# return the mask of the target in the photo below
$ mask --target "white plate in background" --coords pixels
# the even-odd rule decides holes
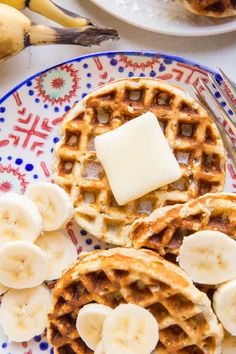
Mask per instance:
[[[140,28],[151,31],[170,35],[181,36],[208,36],[223,33],[231,32],[236,30],[236,16],[231,18],[219,19],[209,18],[195,15],[180,7],[173,2],[173,0],[90,0],[96,5],[118,18],[128,23]]]

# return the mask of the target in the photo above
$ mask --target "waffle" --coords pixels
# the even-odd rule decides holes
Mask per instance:
[[[153,354],[189,354],[205,354],[221,353],[220,348],[222,337],[222,330],[214,314],[209,300],[206,295],[198,290],[184,272],[180,268],[165,260],[154,252],[147,250],[139,250],[124,248],[115,248],[109,250],[97,251],[86,254],[70,269],[66,272],[58,282],[53,292],[53,308],[49,315],[48,330],[48,337],[55,350],[55,354],[75,354],[92,353],[80,337],[75,326],[77,316],[80,308],[89,303],[94,302],[107,305],[113,308],[122,303],[133,303],[150,310],[157,320],[160,328],[160,340]]]
[[[162,256],[174,255],[178,255],[180,245],[182,244],[183,237],[187,236],[201,230],[213,230],[220,231],[225,233],[236,240],[236,194],[218,193],[220,194],[208,194],[182,205],[178,205],[157,210],[152,213],[149,217],[138,220],[136,220],[132,226],[131,237],[135,248],[139,248],[143,247],[155,250]]]
[[[183,90],[175,86],[160,80],[144,78],[132,78],[112,82],[95,90],[77,105],[65,116],[61,129],[61,139],[55,151],[53,162],[53,180],[68,192],[72,199],[75,207],[75,219],[80,226],[98,238],[115,245],[127,246],[131,245],[129,237],[130,226],[136,219],[149,214],[157,208],[172,204],[183,203],[208,192],[218,192],[223,190],[225,179],[225,151],[218,131],[211,118],[203,108]],[[93,143],[95,136],[112,130],[149,110],[157,116],[171,147],[180,163],[183,175],[180,180],[159,189],[123,206],[119,206],[114,198],[104,171],[97,159]]]
[[[177,3],[185,7],[192,12],[201,15],[213,17],[224,17],[235,16],[236,14],[236,1],[234,0],[176,0]]]

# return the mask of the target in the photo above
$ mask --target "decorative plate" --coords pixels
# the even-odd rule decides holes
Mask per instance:
[[[223,19],[217,19],[194,15],[176,4],[171,0],[131,0],[90,0],[95,4],[111,14],[128,23],[143,29],[155,32],[178,36],[207,36],[230,32],[236,30],[236,17],[234,17]]]
[[[50,163],[54,145],[58,140],[58,129],[64,113],[68,111],[73,104],[85,96],[91,90],[110,81],[124,77],[143,76],[157,77],[187,87],[191,85],[199,86],[199,78],[207,79],[207,73],[211,72],[220,80],[217,74],[207,68],[183,59],[163,54],[146,52],[105,52],[80,57],[48,69],[29,78],[20,84],[0,99],[0,193],[12,192],[24,193],[29,183],[35,183],[42,180],[50,180]],[[37,336],[31,342],[21,344],[9,343],[0,330],[0,354],[26,354],[53,353],[53,349],[48,344],[45,336]],[[78,251],[98,249],[105,246],[95,238],[91,236],[70,221],[65,231],[77,246]],[[236,192],[236,172],[230,159],[228,158],[226,191]],[[214,93],[223,106],[227,105],[221,99],[219,93]],[[233,113],[229,109],[229,114]]]

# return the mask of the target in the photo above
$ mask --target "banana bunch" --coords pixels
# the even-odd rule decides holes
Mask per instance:
[[[97,45],[106,40],[119,38],[117,31],[113,29],[105,28],[99,28],[94,25],[87,19],[74,14],[55,5],[48,0],[33,0],[29,1],[17,0],[0,0],[0,61],[4,60],[11,56],[15,55],[27,47],[32,45],[59,44],[71,44],[85,46]],[[33,24],[30,19],[21,13],[18,9],[24,8],[26,3],[32,10],[36,11],[61,24],[71,28],[56,28],[38,24]]]
[[[60,24],[65,27],[82,27],[91,24],[89,20],[80,16],[61,7],[55,4],[49,0],[0,0],[0,3],[6,4],[19,10],[23,10],[26,6],[31,10],[40,14]]]

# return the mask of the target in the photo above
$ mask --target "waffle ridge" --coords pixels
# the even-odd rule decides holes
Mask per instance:
[[[48,337],[53,346],[56,354],[74,354],[93,353],[84,343],[76,329],[75,324],[79,309],[89,303],[94,302],[107,305],[113,308],[122,303],[134,303],[150,310],[157,320],[160,328],[160,341],[153,353],[167,354],[171,353],[182,354],[220,354],[220,346],[222,338],[222,330],[211,308],[210,302],[206,295],[198,290],[184,272],[178,267],[162,258],[153,251],[118,248],[108,250],[96,251],[83,255],[79,261],[63,275],[56,285],[53,294],[53,305],[48,322]]]
[[[177,205],[165,208],[161,208],[153,212],[149,217],[136,220],[133,224],[130,236],[135,248],[145,247],[157,251],[160,255],[165,256],[169,254],[174,255],[178,255],[180,246],[184,237],[202,230],[213,230],[223,232],[236,240],[236,195],[229,193],[207,194],[195,200],[186,203],[182,205]]]
[[[236,14],[236,1],[234,0],[176,0],[179,4],[185,7],[189,10],[197,14],[206,16],[215,17],[224,17],[235,16]]]
[[[129,235],[130,226],[136,219],[149,214],[157,208],[169,205],[186,202],[208,192],[219,192],[223,190],[225,179],[225,166],[226,158],[223,144],[218,131],[210,116],[188,93],[174,85],[156,79],[142,78],[132,78],[119,80],[105,85],[93,91],[82,101],[66,114],[61,129],[61,139],[56,148],[53,160],[53,180],[67,191],[73,200],[75,208],[75,219],[79,225],[98,238],[115,245],[126,246],[131,246]],[[157,116],[167,139],[179,163],[183,173],[182,178],[176,182],[163,187],[121,207],[115,201],[103,169],[97,160],[93,142],[95,136],[112,130],[149,110]]]

